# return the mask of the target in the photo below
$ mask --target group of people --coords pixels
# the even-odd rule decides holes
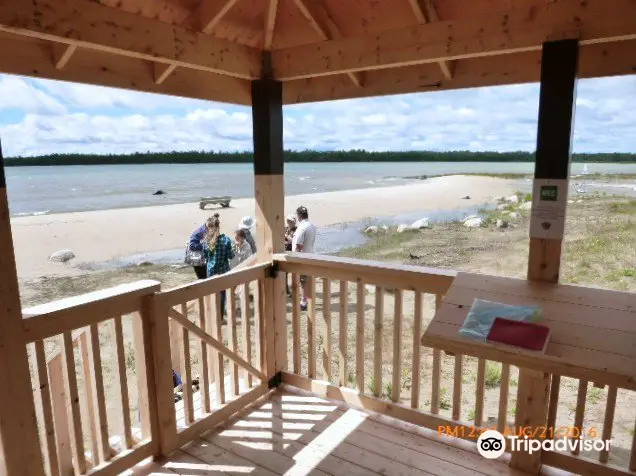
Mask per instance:
[[[208,218],[205,223],[196,229],[189,238],[186,253],[186,261],[193,265],[194,270],[198,279],[204,279],[223,274],[246,260],[257,251],[255,241],[252,235],[251,230],[254,225],[254,218],[247,216],[242,218],[234,234],[234,241],[220,230],[220,215],[216,212],[212,217]],[[296,215],[291,215],[286,218],[285,241],[285,251],[313,253],[316,234],[316,228],[309,220],[307,207],[301,206],[296,209]],[[307,278],[303,276],[301,280],[302,292],[301,309],[307,309],[307,292],[306,288]],[[221,292],[221,307],[225,312],[225,292]]]

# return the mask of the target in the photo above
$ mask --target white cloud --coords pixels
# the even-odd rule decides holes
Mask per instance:
[[[7,155],[35,155],[45,153],[83,152],[88,153],[129,153],[137,151],[202,150],[246,150],[252,147],[251,111],[247,108],[91,86],[0,76],[1,107],[17,109],[23,113],[18,117],[0,114],[0,132]],[[539,85],[534,84],[338,101],[285,107],[284,138],[286,148],[395,150],[418,149],[441,150],[535,150],[539,93]],[[636,76],[580,81],[578,90],[574,150],[579,151],[636,151]]]

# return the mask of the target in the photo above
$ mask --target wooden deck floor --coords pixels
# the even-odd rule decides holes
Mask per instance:
[[[189,443],[163,463],[152,463],[135,471],[135,475],[257,475],[320,475],[347,476],[380,474],[385,475],[522,475],[517,471],[511,470],[505,462],[486,460],[464,442],[447,438],[441,439],[426,430],[393,419],[369,414],[307,394],[285,390],[277,392],[218,428]]]

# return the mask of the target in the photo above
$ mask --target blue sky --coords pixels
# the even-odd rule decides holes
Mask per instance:
[[[204,150],[251,150],[251,110],[246,107],[77,84],[0,75],[0,135],[6,156],[58,153],[130,153],[138,151]],[[309,149],[327,150],[362,148],[370,150],[518,150],[533,151],[535,146],[539,88],[537,84],[483,88],[287,106],[284,111],[284,139],[286,148],[298,150]],[[574,152],[636,152],[636,75],[579,81],[574,142]]]

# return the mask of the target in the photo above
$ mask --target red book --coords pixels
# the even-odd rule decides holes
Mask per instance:
[[[506,344],[529,350],[545,352],[549,337],[550,331],[549,327],[537,324],[512,320],[499,317],[496,317],[487,337],[487,341]]]

